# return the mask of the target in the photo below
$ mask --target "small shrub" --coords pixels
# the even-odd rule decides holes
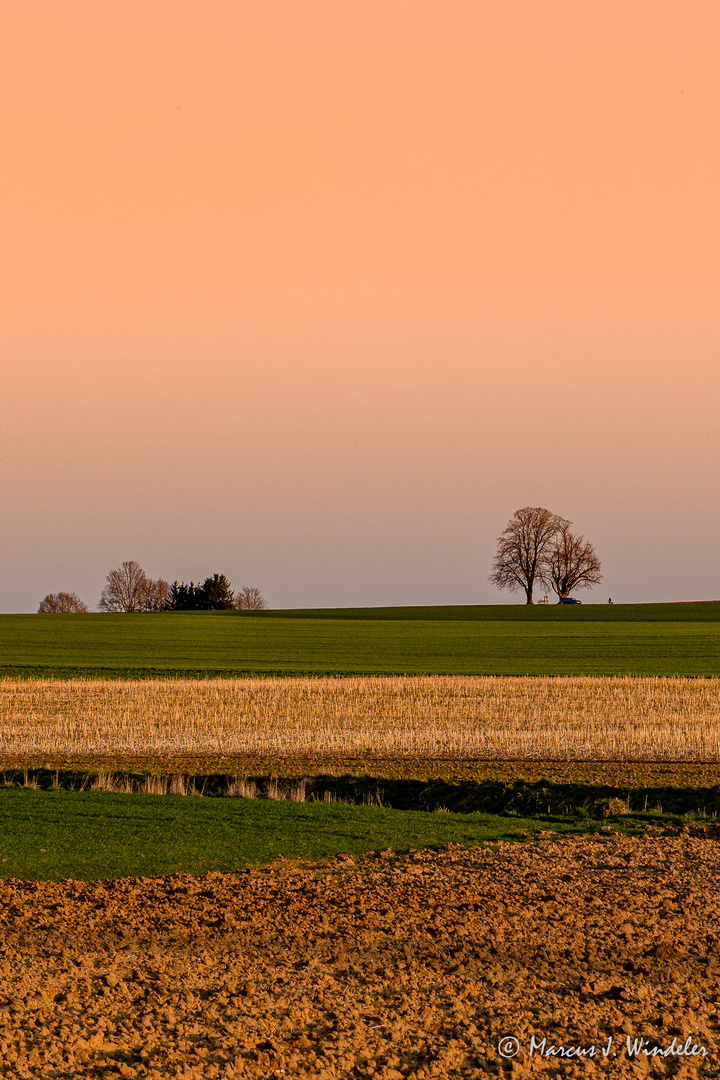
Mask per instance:
[[[230,797],[236,797],[252,799],[257,798],[257,785],[255,781],[248,780],[246,777],[241,779],[236,779],[228,783],[226,795]]]
[[[147,794],[162,795],[167,794],[167,783],[166,778],[154,776],[148,776],[145,780],[143,791]]]
[[[170,794],[183,796],[187,794],[187,788],[185,778],[182,774],[177,775],[172,775],[170,779],[169,790]]]
[[[599,806],[603,817],[613,816],[626,814],[630,812],[629,804],[629,800],[623,800],[612,796],[611,798],[600,801]]]
[[[307,782],[305,778],[304,778],[297,783],[291,786],[290,793],[290,797],[291,801],[300,802],[306,802],[306,788]]]
[[[90,784],[90,790],[94,791],[117,792],[118,788],[112,775],[101,773],[94,778]]]

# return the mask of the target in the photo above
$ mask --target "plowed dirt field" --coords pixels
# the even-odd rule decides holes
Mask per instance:
[[[720,1072],[720,936],[720,847],[714,835],[685,832],[671,837],[554,840],[469,851],[420,852],[319,865],[289,863],[241,874],[61,883],[0,882],[2,941],[0,963],[0,1074],[15,1077],[355,1077],[398,1078],[512,1076],[717,1076]]]

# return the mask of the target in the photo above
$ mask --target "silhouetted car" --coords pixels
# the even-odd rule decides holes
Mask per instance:
[[[571,597],[564,597],[559,600],[559,604],[564,604],[581,605],[582,601],[578,599]]]

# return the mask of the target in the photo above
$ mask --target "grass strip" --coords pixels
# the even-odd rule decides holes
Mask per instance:
[[[30,880],[91,880],[126,877],[147,877],[180,873],[199,875],[212,871],[233,872],[281,859],[319,860],[343,854],[356,855],[388,849],[398,852],[421,848],[441,849],[451,844],[465,846],[529,839],[548,829],[564,836],[597,831],[604,826],[570,814],[534,816],[442,813],[368,806],[241,799],[220,799],[8,788],[0,792],[0,877]],[[670,815],[634,814],[614,820],[614,830],[636,834],[648,827],[678,826],[683,820]]]

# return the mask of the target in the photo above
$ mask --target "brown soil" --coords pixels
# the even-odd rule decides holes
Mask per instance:
[[[717,1076],[720,1072],[720,940],[718,934],[720,851],[716,837],[685,832],[675,837],[544,840],[539,844],[507,844],[491,849],[337,860],[330,864],[288,864],[242,874],[82,883],[0,882],[0,1074],[15,1077],[350,1077],[403,1078],[515,1075],[612,1076]],[[595,1047],[595,1056],[564,1060],[528,1050],[545,1036],[549,1047]],[[649,1040],[644,1047],[672,1048],[666,1057],[628,1056],[627,1037]],[[503,1036],[516,1036],[521,1046],[515,1060],[500,1058],[497,1045]],[[677,1056],[689,1035],[708,1055]],[[601,1051],[613,1037],[608,1059]]]

